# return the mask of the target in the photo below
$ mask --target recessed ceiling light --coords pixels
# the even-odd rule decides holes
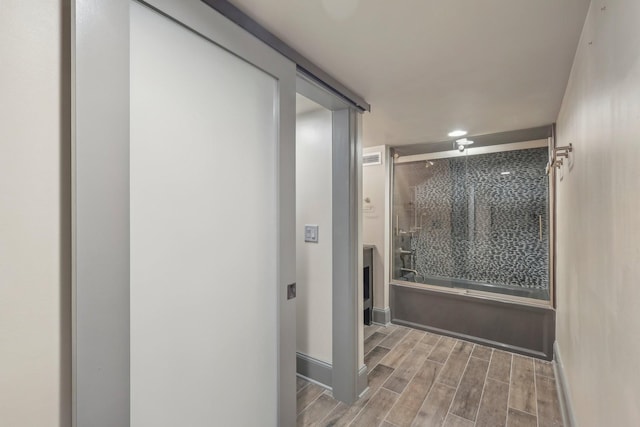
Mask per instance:
[[[454,130],[447,135],[450,137],[458,137],[463,136],[467,134],[467,131],[463,130]]]
[[[503,171],[505,172],[501,172],[501,175],[508,175],[512,173],[508,171]]]

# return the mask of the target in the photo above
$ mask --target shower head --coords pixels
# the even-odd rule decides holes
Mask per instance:
[[[457,144],[457,148],[460,152],[464,152],[465,149],[467,145],[470,145],[474,143],[474,141],[470,140],[467,139],[467,138],[463,138],[455,141],[455,144]]]

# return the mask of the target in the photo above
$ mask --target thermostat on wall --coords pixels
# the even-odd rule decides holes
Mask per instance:
[[[304,235],[305,239],[305,242],[310,242],[317,243],[318,241],[318,225],[305,225]]]

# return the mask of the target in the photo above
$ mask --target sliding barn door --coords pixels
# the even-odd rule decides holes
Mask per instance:
[[[282,426],[295,425],[295,299],[287,300],[286,286],[295,281],[295,211],[294,174],[295,66],[198,0],[128,2],[125,14],[121,0],[105,2],[76,1],[75,39],[77,132],[75,138],[76,162],[76,245],[75,398],[74,417],[77,426],[193,427],[204,426]],[[111,38],[125,39],[128,27],[128,64],[119,53],[124,43],[109,45]],[[117,277],[105,253],[121,261]],[[125,104],[111,94],[121,95],[123,86],[129,93]],[[113,129],[129,129],[127,142]],[[120,78],[126,65],[128,81]],[[120,112],[129,110],[128,123]],[[116,20],[127,17],[124,28]],[[119,231],[115,240],[109,230]]]

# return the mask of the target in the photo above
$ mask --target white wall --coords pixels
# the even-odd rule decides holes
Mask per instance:
[[[389,159],[388,154],[388,146],[381,146],[363,148],[364,155],[378,152],[382,153],[382,164],[366,166],[362,168],[363,182],[363,243],[375,245],[373,278],[374,282],[373,298],[374,307],[378,309],[385,309],[389,307],[389,292],[388,288],[389,282],[389,265],[386,249],[388,245],[388,236],[385,236],[389,201],[387,195]]]
[[[314,358],[328,363],[332,363],[332,165],[332,118],[330,110],[321,109],[298,115],[296,126],[296,156],[297,270],[297,351]],[[304,227],[305,223],[319,225],[319,243],[304,243]]]
[[[70,426],[70,235],[69,202],[70,180],[69,171],[68,98],[62,106],[61,92],[68,89],[68,83],[62,85],[62,1],[28,2],[17,0],[0,1],[0,133],[0,424],[8,426]]]
[[[593,0],[580,43],[558,121],[558,145],[573,143],[575,148],[568,165],[561,170],[562,178],[558,178],[557,213],[558,245],[557,268],[557,339],[569,386],[575,417],[579,426],[633,426],[640,425],[640,287],[640,124],[640,2],[636,0]]]

